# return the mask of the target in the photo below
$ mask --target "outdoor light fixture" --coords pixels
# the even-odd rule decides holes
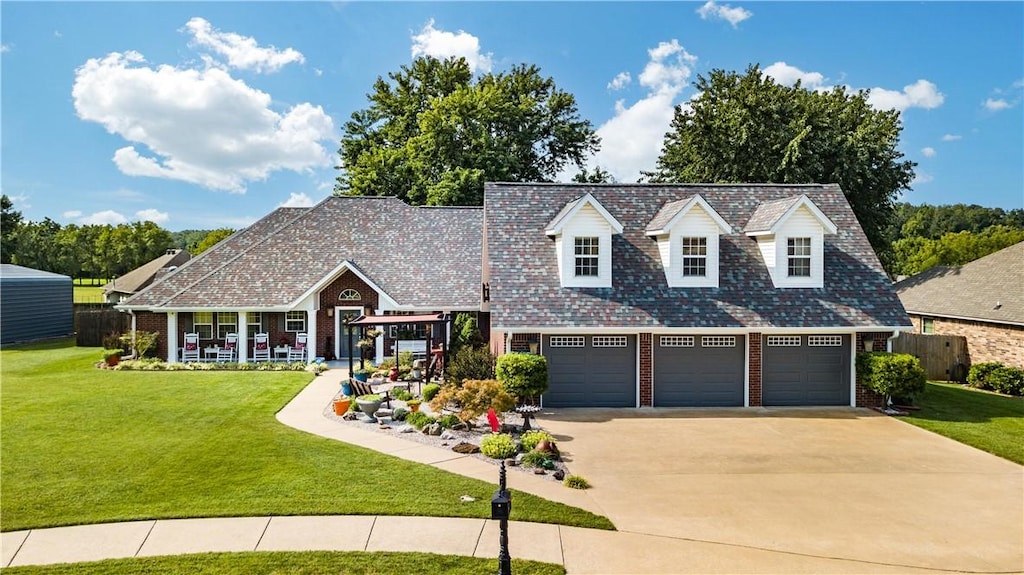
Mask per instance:
[[[334,313],[334,308],[332,307],[328,307],[326,311],[327,317],[333,317]]]
[[[506,471],[504,459],[502,460],[499,475],[499,490],[495,492],[491,502],[491,518],[500,520],[499,551],[499,575],[511,575],[511,560],[508,548],[508,521],[511,511],[511,495],[506,488]]]

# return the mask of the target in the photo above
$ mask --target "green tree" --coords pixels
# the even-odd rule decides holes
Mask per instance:
[[[893,271],[898,275],[914,275],[935,266],[955,266],[965,264],[1020,242],[1024,240],[1024,230],[1012,228],[1008,226],[997,225],[990,227],[979,233],[969,231],[949,232],[936,239],[914,236],[903,238],[894,242],[892,251],[895,263]]]
[[[210,231],[196,247],[192,255],[195,256],[209,249],[219,242],[233,234],[234,230],[227,228],[222,228]]]
[[[612,174],[598,166],[596,166],[593,171],[589,171],[585,166],[577,174],[573,176],[572,181],[576,183],[615,183],[616,180]]]
[[[19,227],[16,242],[17,248],[12,258],[12,263],[36,269],[58,273],[63,273],[60,266],[59,247],[57,236],[61,229],[60,224],[48,218],[44,218],[43,222],[26,222]]]
[[[707,77],[699,76],[695,86],[700,95],[685,106],[677,106],[654,173],[646,174],[657,182],[714,182],[838,183],[842,188],[876,252],[885,251],[885,231],[893,215],[894,199],[900,190],[909,189],[915,163],[904,160],[897,148],[902,125],[897,110],[877,111],[866,102],[867,92],[848,93],[842,86],[823,92],[776,84],[755,65],[748,68],[745,74],[714,69]]]
[[[481,205],[484,181],[550,181],[569,163],[581,166],[586,155],[598,149],[599,140],[589,122],[579,117],[574,96],[557,88],[552,78],[543,78],[535,65],[516,65],[507,73],[489,73],[474,79],[464,58],[441,60],[425,56],[377,81],[368,97],[370,107],[353,113],[340,143],[341,174],[337,179],[335,194],[395,196],[413,205]]]
[[[18,233],[22,222],[22,213],[13,209],[13,203],[5,193],[0,198],[0,263],[12,263],[17,246]]]

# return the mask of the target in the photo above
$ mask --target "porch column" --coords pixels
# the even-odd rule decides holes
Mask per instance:
[[[167,363],[174,363],[178,362],[177,354],[179,345],[178,342],[178,337],[177,316],[176,312],[167,312]]]
[[[376,338],[375,347],[375,364],[380,365],[384,360],[384,335],[390,327],[386,325],[372,326],[382,334]],[[374,309],[374,315],[383,315],[383,311],[380,309]]]
[[[317,355],[317,315],[316,311],[311,309],[306,311],[307,317],[307,362],[311,362]]]
[[[238,314],[238,318],[237,322],[238,326],[238,340],[237,359],[239,363],[245,363],[248,359],[247,349],[248,351],[247,328],[247,312],[241,310]]]

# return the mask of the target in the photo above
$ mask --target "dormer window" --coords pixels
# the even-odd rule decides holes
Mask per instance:
[[[589,193],[566,204],[545,229],[545,234],[554,239],[554,248],[561,287],[603,288],[612,286],[612,236],[623,232],[623,226]]]
[[[790,237],[787,242],[788,264],[788,277],[811,277],[811,237],[800,237],[794,238]]]
[[[657,241],[662,264],[665,271],[666,283],[671,287],[719,287],[720,235],[733,233],[731,226],[699,195],[665,203],[648,224],[645,234]]]
[[[707,237],[682,237],[682,275],[685,277],[706,277],[707,273]]]
[[[599,237],[576,237],[574,241],[575,261],[575,275],[578,277],[597,277],[599,274]]]

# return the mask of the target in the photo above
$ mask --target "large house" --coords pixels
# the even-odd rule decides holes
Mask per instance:
[[[210,249],[121,305],[139,328],[164,333],[159,352],[174,362],[182,333],[194,331],[211,343],[234,331],[248,343],[256,332],[269,332],[272,340],[310,333],[310,355],[348,355],[343,319],[359,315],[476,312],[495,352],[524,351],[544,354],[549,362],[550,390],[541,398],[544,406],[676,406],[871,405],[880,399],[857,384],[853,356],[863,349],[885,349],[886,340],[912,327],[840,188],[834,185],[626,185],[488,183],[483,209],[412,207],[392,198],[332,197],[310,208],[282,208]],[[396,334],[385,333],[378,339],[378,359]]]
[[[998,362],[1024,369],[1024,241],[961,266],[937,266],[899,282],[894,288],[909,314],[916,333],[965,336],[970,363]]]

